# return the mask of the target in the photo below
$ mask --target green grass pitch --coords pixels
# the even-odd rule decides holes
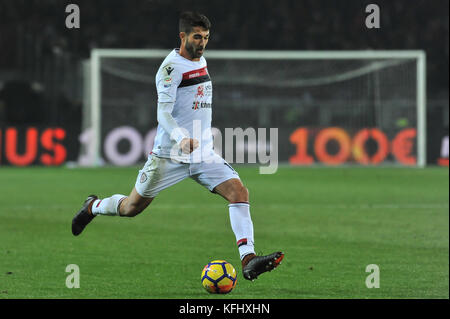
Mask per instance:
[[[69,169],[65,168],[0,168],[0,298],[284,298],[291,299],[314,298],[449,298],[449,168],[306,168],[282,167],[273,175],[260,175],[256,166],[235,166],[250,193],[251,211],[255,232],[256,251],[266,253],[281,250],[287,253],[282,265],[272,272],[261,275],[255,282],[246,281],[242,276],[239,257],[230,224],[227,204],[220,196],[214,195],[190,179],[184,181],[162,192],[144,212],[135,218],[97,217],[78,238],[71,235],[71,220],[87,195],[94,193],[103,198],[118,193],[128,194],[134,184],[138,168]],[[201,286],[200,277],[203,266],[213,259],[225,259],[235,266],[239,276],[236,288],[228,295],[210,295]],[[380,288],[366,288],[366,267],[369,263],[378,265],[380,273]],[[66,288],[66,267],[74,263],[80,268],[80,288]]]

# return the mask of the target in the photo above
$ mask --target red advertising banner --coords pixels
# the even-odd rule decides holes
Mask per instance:
[[[353,137],[344,128],[334,127],[324,128],[317,131],[306,128],[300,127],[293,132],[289,138],[290,142],[296,146],[296,153],[289,158],[289,163],[297,165],[306,165],[318,162],[329,165],[336,165],[343,164],[347,162],[355,162],[364,165],[374,165],[379,164],[386,160],[391,153],[395,160],[404,165],[416,165],[416,155],[414,149],[414,145],[416,137],[416,129],[412,128],[406,128],[397,133],[395,137],[390,141],[385,133],[376,128],[365,128],[356,132]],[[370,140],[375,142],[377,146],[375,153],[369,155],[366,149],[366,143]],[[331,152],[327,146],[331,142],[337,144],[337,152]],[[311,139],[313,140],[313,154],[308,154],[308,145]]]
[[[316,163],[321,163],[327,165],[338,165],[350,163],[364,165],[377,165],[387,162],[395,162],[406,166],[416,165],[416,128],[405,128],[394,134],[388,134],[377,128],[364,128],[352,133],[348,130],[338,127],[328,127],[320,128],[300,127],[292,131],[283,129],[277,140],[280,145],[278,161],[287,161],[294,165],[310,165]],[[85,149],[90,149],[88,145],[91,139],[83,139],[84,134],[72,128],[29,126],[31,127],[10,127],[0,128],[0,165],[22,166],[35,165],[56,166],[61,165],[68,161],[76,161],[80,165],[85,165],[79,153],[81,142]],[[115,165],[134,165],[144,160],[152,146],[155,133],[154,128],[144,135],[132,127],[128,126],[113,129],[102,142],[103,157],[106,162]],[[429,163],[445,166],[449,166],[449,140],[447,134],[440,142],[440,155],[429,159]],[[120,147],[124,143],[130,147]]]
[[[0,165],[26,166],[34,164],[41,164],[49,166],[54,166],[63,164],[66,160],[67,156],[67,150],[64,144],[66,136],[66,130],[62,128],[39,128],[33,127],[23,128],[9,127],[5,129],[0,129]]]

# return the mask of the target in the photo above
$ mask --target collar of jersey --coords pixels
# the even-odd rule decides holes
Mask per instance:
[[[180,48],[174,48],[174,50],[177,55],[178,56],[187,61],[194,63],[199,63],[203,62],[201,60],[201,57],[199,61],[194,61],[187,59],[179,54],[179,52]]]

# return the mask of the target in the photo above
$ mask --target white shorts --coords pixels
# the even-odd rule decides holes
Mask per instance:
[[[212,192],[216,186],[230,179],[236,178],[239,179],[238,173],[222,158],[215,153],[216,158],[211,162],[189,163],[174,162],[172,159],[159,157],[153,155],[149,155],[148,159],[144,166],[139,172],[135,186],[136,190],[142,197],[153,198],[161,191],[189,177],[207,188]]]

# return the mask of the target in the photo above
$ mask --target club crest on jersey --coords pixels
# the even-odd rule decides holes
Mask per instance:
[[[203,85],[199,86],[198,85],[196,97],[203,97],[204,95],[204,89]]]
[[[147,179],[147,175],[144,173],[142,173],[140,179],[140,183],[144,183]]]

